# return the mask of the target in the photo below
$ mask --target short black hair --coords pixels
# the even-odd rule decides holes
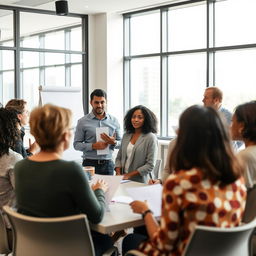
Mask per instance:
[[[256,142],[256,101],[251,101],[240,105],[236,107],[234,114],[236,117],[238,122],[244,124],[244,127],[242,132],[242,136],[243,138],[253,142]]]
[[[142,105],[139,105],[129,109],[124,118],[124,128],[127,133],[134,133],[135,130],[131,122],[131,120],[133,113],[137,110],[141,110],[144,116],[144,123],[142,127],[142,132],[145,134],[152,132],[153,133],[157,133],[157,119],[155,115],[151,110],[146,107]]]
[[[93,99],[94,96],[99,97],[105,97],[103,98],[107,99],[107,95],[105,91],[101,89],[95,89],[90,95],[90,100],[94,100]]]

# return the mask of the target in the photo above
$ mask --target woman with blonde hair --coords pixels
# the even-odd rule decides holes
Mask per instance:
[[[72,161],[66,161],[61,159],[63,151],[69,147],[71,135],[71,110],[48,104],[32,110],[30,117],[30,125],[31,133],[35,138],[41,149],[39,152],[17,163],[14,170],[15,176],[16,188],[17,208],[19,212],[27,215],[39,217],[57,217],[73,215],[81,213],[86,214],[90,222],[97,223],[101,221],[103,217],[105,209],[105,195],[104,193],[107,189],[107,184],[102,180],[99,181],[90,188],[87,178],[81,166]],[[92,232],[96,255],[100,255],[113,245],[110,237],[106,235],[102,235],[96,232]]]

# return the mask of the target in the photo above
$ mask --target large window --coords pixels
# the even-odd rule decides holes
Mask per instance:
[[[124,105],[126,110],[138,104],[146,105],[157,115],[159,122],[159,137],[172,137],[178,124],[178,119],[183,110],[193,104],[202,104],[204,89],[209,86],[217,86],[223,90],[224,94],[223,105],[232,112],[237,104],[256,99],[256,90],[253,89],[256,83],[256,76],[254,70],[256,63],[256,36],[253,32],[256,28],[256,17],[254,13],[256,6],[256,1],[248,0],[227,0],[223,1],[207,0],[195,0],[191,1],[178,1],[168,5],[124,14],[124,89],[126,93]]]
[[[88,24],[86,15],[78,15],[72,14],[68,16],[57,16],[54,12],[46,11],[42,12],[20,8],[5,7],[10,10],[0,10],[0,98],[0,102],[4,104],[10,99],[15,97],[20,98],[24,98],[28,103],[30,109],[38,104],[38,86],[53,86],[80,87],[82,90],[88,87],[87,80],[88,61],[87,56],[87,40]],[[12,21],[16,19],[17,21],[14,26]]]

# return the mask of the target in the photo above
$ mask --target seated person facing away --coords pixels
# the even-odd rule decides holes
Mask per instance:
[[[18,124],[20,132],[20,136],[21,137],[17,138],[16,143],[14,147],[14,151],[22,155],[23,157],[24,158],[35,153],[38,149],[39,151],[38,146],[35,142],[31,144],[30,144],[28,149],[25,149],[24,144],[23,146],[23,141],[25,134],[25,130],[24,125],[25,127],[28,123],[29,117],[29,111],[27,108],[27,103],[25,100],[21,99],[13,99],[9,101],[8,102],[5,107],[7,109],[10,111],[14,111],[16,113],[16,117],[18,120]]]
[[[225,127],[218,113],[213,108],[194,105],[185,110],[182,114],[179,121],[179,130],[177,140],[170,158],[170,170],[174,170],[174,173],[169,176],[163,185],[162,206],[162,211],[160,225],[155,219],[146,202],[136,201],[132,202],[131,206],[134,212],[142,214],[148,233],[149,239],[147,240],[140,234],[133,234],[126,237],[123,242],[123,251],[137,248],[147,255],[181,255],[196,225],[203,225],[227,228],[239,225],[244,211],[246,195],[246,189],[242,175],[241,177],[242,168],[238,160],[235,156],[232,150],[229,137]]]
[[[14,166],[18,161],[22,160],[22,156],[11,149],[15,146],[18,137],[19,138],[20,134],[17,123],[16,114],[3,108],[0,108],[0,211],[4,205],[15,206],[14,177],[13,170]],[[5,219],[7,230],[9,246],[11,249],[12,245],[12,233],[11,226],[3,211],[2,213]]]
[[[115,170],[117,175],[123,174],[125,179],[130,179],[138,182],[142,182],[146,183],[149,179],[155,164],[157,155],[157,139],[155,134],[157,131],[157,120],[155,114],[150,110],[144,106],[138,105],[128,111],[125,116],[124,121],[124,127],[126,132],[123,136],[121,143],[121,146],[118,152],[115,163]]]
[[[242,140],[245,145],[245,149],[241,150],[237,155],[244,163],[246,168],[244,173],[245,175],[245,179],[247,188],[252,188],[256,183],[256,101],[250,101],[252,102],[245,103],[238,106],[236,108],[232,118],[231,130],[233,139],[236,140]]]
[[[35,138],[41,149],[38,153],[22,160],[16,164],[14,169],[15,181],[15,187],[18,212],[31,216],[42,217],[55,217],[68,216],[83,213],[87,215],[89,221],[96,224],[102,220],[105,210],[105,195],[104,193],[107,189],[107,184],[102,180],[99,181],[90,188],[87,178],[81,166],[74,162],[61,160],[62,153],[69,147],[71,135],[71,110],[48,104],[33,110],[30,117],[30,125],[31,133]],[[100,255],[106,250],[112,246],[112,239],[108,236],[91,231],[96,253],[96,255]]]
[[[22,160],[22,156],[11,149],[15,144],[16,141],[19,136],[19,132],[16,119],[14,113],[9,111],[4,108],[0,108],[0,209],[5,205],[13,206],[14,202],[15,195],[14,190],[14,178],[13,169],[15,164],[20,160]]]

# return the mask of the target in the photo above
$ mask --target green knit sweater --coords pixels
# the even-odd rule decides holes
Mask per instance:
[[[17,202],[17,207],[19,212],[27,215],[39,217],[59,217],[72,215],[80,213],[84,213],[92,223],[97,223],[101,221],[103,217],[105,208],[105,198],[104,193],[100,188],[93,192],[90,187],[86,176],[81,167],[76,163],[72,161],[57,160],[44,162],[38,162],[27,159],[24,159],[15,165],[14,171],[15,179],[15,190]]]

